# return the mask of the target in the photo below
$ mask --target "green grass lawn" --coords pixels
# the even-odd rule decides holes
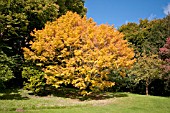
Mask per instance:
[[[133,94],[129,93],[104,93],[100,95],[98,95],[94,98],[90,98],[83,101],[79,99],[75,99],[59,97],[51,96],[42,97],[34,96],[27,95],[27,94],[23,92],[21,93],[0,93],[0,113],[15,113],[19,112],[30,113],[170,113],[170,98],[168,97],[149,96]]]

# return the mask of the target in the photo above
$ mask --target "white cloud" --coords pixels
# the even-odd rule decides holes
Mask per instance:
[[[127,20],[126,19],[125,24],[128,24],[130,22]]]
[[[148,20],[152,20],[156,18],[156,15],[155,14],[151,14],[148,18]]]
[[[168,15],[169,13],[170,15],[170,2],[164,9],[164,14]]]

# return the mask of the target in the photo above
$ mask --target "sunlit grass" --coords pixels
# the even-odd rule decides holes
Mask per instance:
[[[22,92],[22,93],[18,93],[19,95],[20,94],[20,98],[6,98],[11,95],[4,95],[4,93],[0,93],[0,113],[13,113],[17,112],[32,113],[170,113],[170,98],[166,97],[149,96],[133,94],[129,93],[103,93],[99,95],[96,95],[96,98],[93,98],[89,97],[89,99],[82,101],[79,99],[64,98],[62,97],[50,96],[42,97],[34,96],[26,95],[28,94]],[[19,96],[17,95],[13,95],[16,94],[17,93],[13,93],[12,92],[13,96]]]

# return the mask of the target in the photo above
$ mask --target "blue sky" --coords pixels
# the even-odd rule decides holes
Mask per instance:
[[[170,12],[170,0],[85,0],[85,6],[87,9],[87,16],[88,18],[92,17],[97,24],[103,24],[107,23],[116,27],[118,27],[128,22],[138,22],[139,19],[143,19],[147,18],[148,19],[161,18],[165,17],[168,12]]]

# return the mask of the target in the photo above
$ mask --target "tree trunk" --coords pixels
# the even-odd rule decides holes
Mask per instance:
[[[146,78],[146,94],[148,97],[148,92],[149,80],[150,79]]]

